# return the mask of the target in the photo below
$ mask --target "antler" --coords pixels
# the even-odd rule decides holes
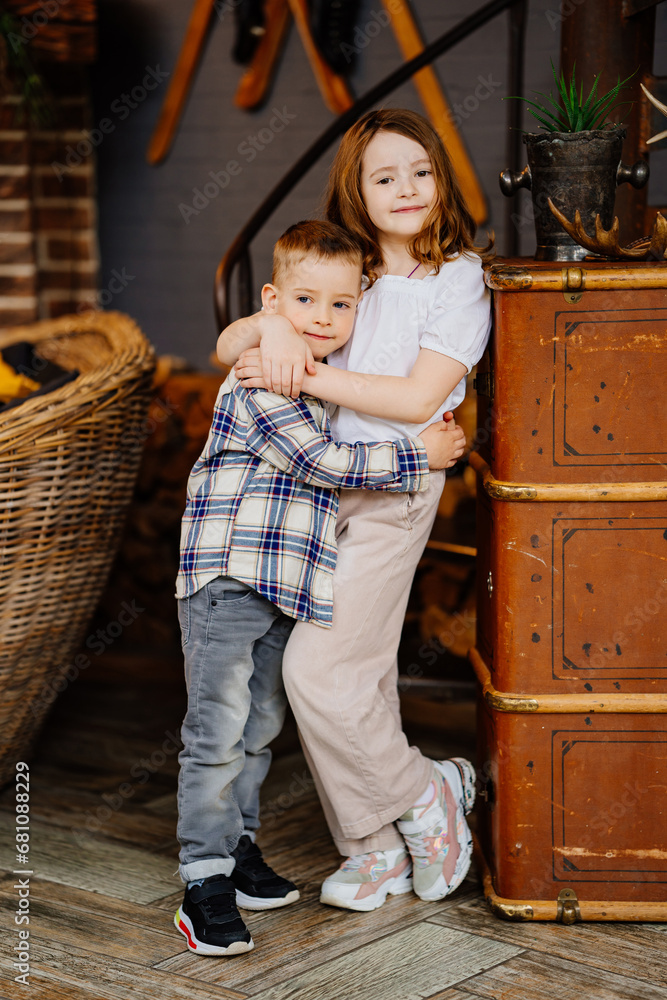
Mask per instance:
[[[649,246],[649,254],[658,260],[667,259],[667,219],[659,212],[657,212],[651,235],[651,240]]]
[[[667,116],[667,106],[661,102],[648,91],[644,85],[640,83],[641,88],[648,99],[654,106],[666,116]],[[667,137],[667,130],[650,137],[647,141],[647,145],[657,142]]]
[[[667,220],[658,212],[655,219],[651,235],[638,240],[626,247],[619,246],[619,220],[615,216],[610,230],[605,230],[602,225],[600,215],[596,214],[595,225],[595,237],[589,236],[583,226],[580,211],[576,209],[574,223],[570,222],[559,210],[549,197],[548,202],[551,212],[571,238],[581,246],[595,254],[622,259],[642,259],[650,257],[660,260],[667,258]]]

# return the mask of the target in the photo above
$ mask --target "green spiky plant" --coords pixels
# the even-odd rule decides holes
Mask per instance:
[[[634,72],[622,81],[618,78],[617,84],[603,95],[598,97],[597,91],[600,74],[596,76],[590,91],[584,100],[582,84],[577,91],[574,65],[568,82],[562,72],[559,78],[551,60],[551,67],[560,103],[554,100],[551,90],[548,96],[540,92],[534,92],[536,96],[541,97],[551,105],[553,111],[544,104],[535,102],[523,97],[511,97],[505,98],[521,100],[527,104],[529,113],[541,123],[539,128],[551,133],[559,132],[572,133],[593,130],[602,130],[613,127],[616,123],[609,121],[609,115],[619,107],[632,102],[616,103],[620,91],[633,76]]]

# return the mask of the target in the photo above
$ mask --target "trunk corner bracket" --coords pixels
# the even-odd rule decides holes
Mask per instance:
[[[575,892],[572,888],[564,888],[559,893],[557,899],[557,912],[556,921],[565,925],[569,925],[582,921],[581,913],[577,896]]]

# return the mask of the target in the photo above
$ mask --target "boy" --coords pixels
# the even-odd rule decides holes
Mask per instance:
[[[419,492],[428,486],[428,467],[443,468],[463,452],[463,431],[433,424],[416,440],[350,445],[332,442],[325,408],[313,397],[288,398],[262,390],[242,388],[233,372],[220,389],[205,450],[191,472],[181,538],[181,558],[177,587],[189,704],[181,732],[178,839],[181,845],[179,872],[187,888],[174,922],[196,954],[229,956],[251,950],[254,943],[236,908],[265,909],[287,905],[299,898],[297,887],[268,868],[254,839],[259,823],[259,791],[272,759],[268,745],[281,730],[286,705],[281,680],[282,654],[295,618],[330,627],[332,619],[332,578],[336,557],[335,524],[339,487]],[[288,323],[306,340],[315,359],[320,361],[349,340],[361,287],[362,255],[357,243],[341,229],[328,223],[304,222],[290,228],[275,245],[273,282],[262,289],[265,328]]]

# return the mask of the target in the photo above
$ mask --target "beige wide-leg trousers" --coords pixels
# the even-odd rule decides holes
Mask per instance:
[[[296,718],[304,751],[336,846],[343,856],[396,848],[404,843],[393,822],[424,792],[432,775],[432,762],[409,744],[402,730],[397,687],[397,651],[414,573],[432,528],[446,473],[431,471],[428,491],[412,494],[357,490],[342,490],[337,524],[338,558],[334,578],[334,626],[329,630],[303,621],[296,624],[286,647],[283,664],[285,687]]]

